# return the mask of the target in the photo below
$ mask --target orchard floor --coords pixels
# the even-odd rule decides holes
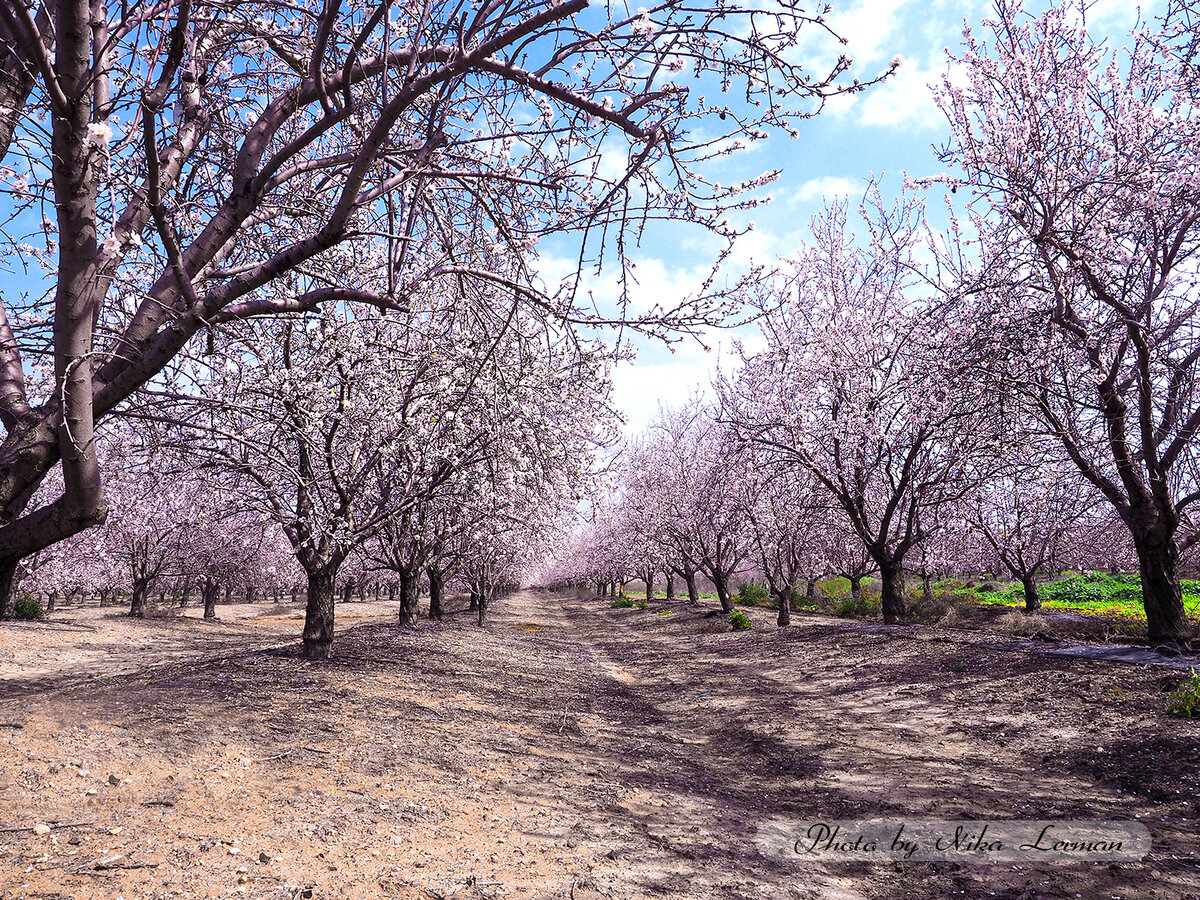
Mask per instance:
[[[644,612],[576,598],[524,592],[498,603],[485,630],[457,611],[441,626],[399,631],[386,604],[341,605],[334,660],[313,664],[298,657],[298,610],[220,606],[221,624],[186,618],[130,622],[114,611],[65,610],[52,624],[0,624],[0,897],[81,898],[253,897],[258,898],[703,898],[1200,898],[1200,722],[1168,718],[1164,693],[1181,675],[1162,668],[1037,655],[1024,643],[937,627],[882,629],[810,616],[779,632],[757,611],[751,631],[735,633],[705,610],[659,603]],[[1150,826],[1155,849],[1143,862],[1113,864],[779,863],[759,856],[753,840],[760,822],[776,819],[1135,819]]]

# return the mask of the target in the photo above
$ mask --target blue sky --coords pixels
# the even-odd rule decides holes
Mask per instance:
[[[798,141],[776,136],[726,164],[731,171],[713,176],[729,183],[777,166],[784,174],[769,190],[773,202],[744,216],[755,220],[756,229],[740,241],[736,261],[768,262],[793,253],[806,238],[808,221],[823,206],[823,198],[849,194],[854,201],[861,197],[870,176],[879,177],[885,198],[898,193],[905,173],[917,177],[943,171],[933,149],[945,142],[948,130],[927,86],[946,72],[946,49],[959,50],[964,20],[976,28],[992,9],[991,3],[944,0],[836,0],[830,19],[836,31],[848,39],[847,51],[860,78],[871,76],[886,68],[895,55],[903,59],[898,73],[886,82],[859,95],[834,99],[821,115],[802,124]],[[752,347],[757,328],[736,331],[716,330],[707,335],[708,352],[693,340],[676,345],[673,352],[650,341],[639,342],[637,363],[620,367],[615,376],[615,401],[627,419],[626,434],[641,432],[661,404],[678,405],[698,386],[706,386],[719,360],[726,369],[732,364],[732,341],[741,336]],[[706,272],[715,245],[664,227],[647,237],[635,269],[644,298],[676,297],[690,290]],[[1138,7],[1120,0],[1099,0],[1087,12],[1089,30],[1096,35],[1107,34],[1119,46],[1137,21]],[[1159,11],[1156,6],[1146,5],[1146,18]],[[1031,11],[1043,7],[1030,1]]]

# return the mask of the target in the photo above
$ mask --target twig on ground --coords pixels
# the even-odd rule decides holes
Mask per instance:
[[[273,761],[285,758],[295,752],[295,747],[282,753],[275,755],[257,758],[252,761],[257,762]]]

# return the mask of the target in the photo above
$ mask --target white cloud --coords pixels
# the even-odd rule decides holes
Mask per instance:
[[[830,16],[830,23],[836,33],[847,39],[847,52],[861,67],[880,60],[889,60],[895,53],[896,34],[901,25],[897,13],[907,4],[909,0],[864,0],[844,10],[836,11]]]
[[[861,195],[865,186],[862,179],[854,179],[836,176],[823,176],[803,182],[788,199],[789,206],[793,206],[799,203],[819,203],[823,200]]]
[[[711,401],[713,394],[711,383],[719,368],[727,374],[735,370],[741,362],[734,345],[739,339],[749,352],[761,349],[764,342],[758,326],[746,326],[738,330],[706,329],[702,336],[704,346],[689,338],[673,346],[674,352],[665,351],[660,345],[644,344],[636,364],[619,366],[613,375],[614,402],[626,417],[625,434],[632,437],[642,433],[656,416],[660,407],[679,407],[697,392]]]
[[[870,90],[858,108],[858,121],[864,125],[892,128],[904,127],[909,128],[935,129],[944,125],[944,117],[934,102],[930,85],[937,83],[941,76],[940,72],[922,68],[911,60],[904,59],[900,68],[891,78]]]

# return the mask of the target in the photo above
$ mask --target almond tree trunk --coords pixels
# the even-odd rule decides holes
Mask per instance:
[[[1025,609],[1028,612],[1033,612],[1041,609],[1042,605],[1034,575],[1026,574],[1020,578],[1024,593]]]
[[[337,572],[337,565],[330,564],[308,571],[308,589],[305,625],[303,635],[303,657],[311,659],[326,659],[330,657],[334,628],[335,587]]]
[[[904,595],[904,582],[903,571],[900,564],[893,560],[877,561],[880,569],[881,587],[881,605],[885,624],[895,624],[903,621],[906,611]]]
[[[426,569],[429,582],[429,593],[430,597],[429,610],[429,618],[439,621],[443,619],[443,612],[444,574],[435,566],[431,566]]]
[[[138,578],[133,581],[129,616],[137,618],[145,618],[146,612],[146,603],[147,597],[150,587],[150,583],[149,579]]]
[[[778,608],[777,627],[784,627],[791,624],[790,604],[791,596],[790,586],[776,593],[776,599],[778,603]]]
[[[217,582],[211,578],[205,578],[202,588],[202,596],[204,607],[203,617],[206,619],[216,619],[216,614],[215,608],[219,587]]]
[[[1181,586],[1178,574],[1178,551],[1174,541],[1151,532],[1143,535],[1134,535],[1134,545],[1138,556],[1149,639],[1150,643],[1188,648],[1192,635],[1192,627],[1183,605]]]
[[[400,626],[405,627],[416,627],[418,612],[418,598],[420,578],[419,570],[415,571],[403,571],[399,572],[400,588],[400,605],[398,617]]]

